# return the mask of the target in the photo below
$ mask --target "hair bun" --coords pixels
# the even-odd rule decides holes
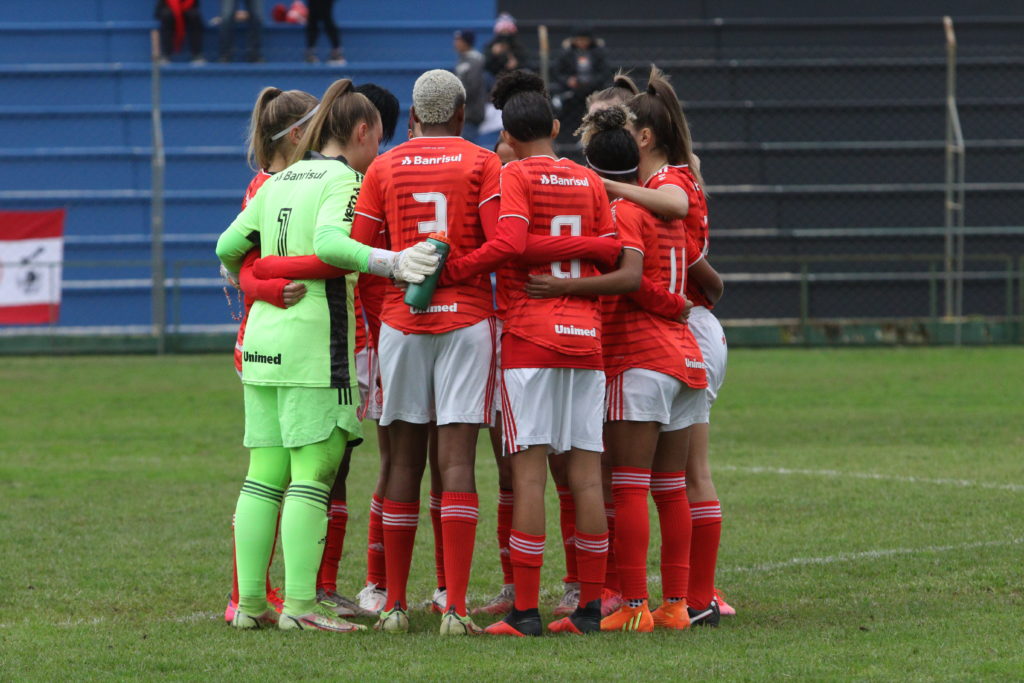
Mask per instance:
[[[597,110],[588,117],[594,128],[600,132],[608,131],[625,127],[629,117],[625,109],[620,105],[616,105]]]
[[[513,95],[526,92],[538,92],[546,97],[547,93],[543,80],[537,74],[521,70],[516,70],[500,78],[496,83],[492,92],[492,101],[497,109],[501,110]]]

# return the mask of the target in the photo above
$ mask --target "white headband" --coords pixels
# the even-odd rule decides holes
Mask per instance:
[[[319,108],[319,103],[293,124],[282,130],[271,137],[271,141],[275,141],[283,137],[293,129],[300,126],[305,123],[315,115]]]
[[[597,167],[588,159],[586,159],[588,164],[592,170],[599,173],[611,175],[625,175],[634,173],[638,171],[637,165],[630,169],[622,170],[607,170]]]

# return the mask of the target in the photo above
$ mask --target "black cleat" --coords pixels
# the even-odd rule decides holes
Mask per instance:
[[[689,607],[687,609],[688,615],[690,619],[691,626],[699,626],[718,627],[721,618],[719,604],[713,599],[706,608],[700,610]]]
[[[601,602],[599,598],[582,607],[578,607],[568,618],[581,634],[586,634],[600,631],[601,613]]]
[[[493,635],[528,636],[540,636],[542,632],[539,610],[535,608],[521,611],[514,609],[502,620],[487,627],[484,632]]]

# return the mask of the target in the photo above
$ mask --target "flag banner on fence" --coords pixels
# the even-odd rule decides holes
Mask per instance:
[[[0,211],[0,324],[43,324],[56,322],[58,318],[61,293],[63,250],[63,230],[65,211],[61,209],[46,211]]]

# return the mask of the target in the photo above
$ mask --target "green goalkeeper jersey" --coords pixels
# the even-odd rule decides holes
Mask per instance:
[[[262,255],[297,256],[314,254],[314,239],[318,231],[327,232],[334,241],[332,265],[365,272],[371,248],[350,239],[355,206],[363,176],[341,159],[324,158],[314,153],[271,177],[218,240],[216,253],[227,269],[237,274],[244,255],[258,243]],[[353,292],[356,274],[330,280],[301,280],[308,292],[297,304],[284,309],[256,300],[249,315],[244,339],[242,380],[247,384],[278,386],[335,387],[359,398],[354,362],[355,324],[353,309]]]

